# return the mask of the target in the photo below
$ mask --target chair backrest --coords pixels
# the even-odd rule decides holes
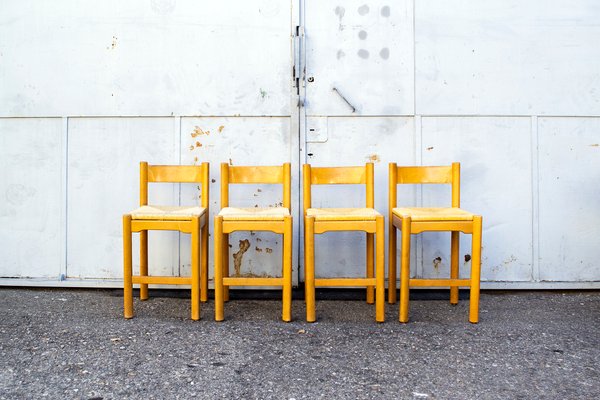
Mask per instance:
[[[148,183],[193,183],[201,185],[201,206],[207,208],[209,205],[209,163],[205,162],[198,166],[168,165],[150,165],[143,160],[140,164],[140,206],[148,205]]]
[[[370,208],[374,208],[374,168],[373,163],[366,163],[365,166],[337,167],[313,167],[309,164],[303,164],[303,196],[304,214],[311,205],[312,198],[311,194],[311,185],[338,184],[364,184],[366,188],[366,207]]]
[[[229,207],[229,184],[283,184],[283,206],[291,210],[291,163],[285,163],[280,166],[231,166],[227,163],[221,163],[221,208]]]
[[[397,206],[397,184],[452,184],[452,207],[460,207],[460,163],[456,162],[448,166],[402,166],[398,167],[396,163],[389,163],[389,206],[390,210]]]

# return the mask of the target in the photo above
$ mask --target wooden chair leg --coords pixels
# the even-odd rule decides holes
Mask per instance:
[[[306,308],[306,318],[307,322],[316,322],[315,297],[315,276],[314,253],[314,218],[305,218],[305,286]]]
[[[482,216],[475,216],[473,222],[472,245],[471,272],[470,302],[469,321],[472,323],[478,323],[479,317],[479,306],[480,284],[481,251],[482,229]]]
[[[450,275],[451,279],[458,279],[459,275],[459,231],[451,231],[451,252]],[[450,303],[454,305],[458,304],[459,298],[459,286],[450,286]]]
[[[366,233],[366,278],[374,278],[374,239],[375,235],[372,233]],[[367,286],[366,291],[366,301],[369,305],[374,303],[374,286]]]
[[[400,284],[400,296],[399,319],[400,322],[408,322],[409,304],[409,297],[410,261],[411,231],[411,218],[402,218],[401,239],[401,261]]]
[[[397,271],[396,267],[397,259],[397,252],[396,248],[397,244],[397,231],[395,226],[390,222],[389,226],[388,261],[388,304],[396,304],[396,281]]]
[[[385,225],[383,216],[379,216],[376,221],[376,238],[377,242],[376,253],[376,322],[384,322],[385,318],[385,243]]]
[[[140,276],[148,276],[148,230],[140,231]],[[149,298],[148,288],[148,284],[140,284],[140,300],[144,301]]]
[[[207,302],[208,300],[208,239],[208,214],[206,217],[204,226],[201,229],[201,264],[200,277],[201,293],[200,298],[201,302]]]
[[[200,237],[199,218],[197,217],[192,218],[191,241],[191,320],[199,320],[200,318],[200,258],[199,254],[200,246]]]
[[[214,260],[215,267],[214,272],[214,282],[215,304],[215,321],[222,321],[224,318],[224,309],[223,270],[223,257],[224,259],[223,248],[222,217],[216,216],[214,222],[214,245],[215,249]]]
[[[222,234],[222,249],[223,277],[229,277],[229,234]],[[229,286],[223,286],[223,301],[228,302],[229,300]]]
[[[292,298],[292,240],[293,234],[292,221],[292,217],[286,217],[284,223],[285,225],[283,237],[283,262],[282,264],[283,268],[282,275],[283,279],[282,302],[282,320],[286,322],[290,322],[292,318],[291,316]]]
[[[133,308],[133,296],[132,273],[132,246],[131,223],[131,215],[123,215],[123,241],[124,273],[124,318],[128,319],[134,317]]]

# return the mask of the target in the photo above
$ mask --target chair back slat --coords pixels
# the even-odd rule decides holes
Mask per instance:
[[[190,166],[168,165],[150,165],[148,168],[148,182],[180,183],[201,183],[203,178],[203,166]]]
[[[326,184],[366,184],[366,170],[364,166],[359,167],[311,167],[311,184],[315,185]]]
[[[226,163],[221,163],[221,208],[229,207],[229,184],[282,184],[283,188],[283,206],[291,210],[291,163],[285,163],[280,166],[231,166]]]
[[[452,184],[452,207],[460,207],[460,163],[456,162],[451,165],[445,166],[398,166],[394,163],[389,163],[389,204],[390,210],[396,206],[397,196],[397,184]]]
[[[370,208],[374,208],[374,167],[373,163],[367,163],[363,166],[339,167],[313,167],[309,164],[304,164],[303,169],[303,203],[304,213],[311,207],[312,199],[312,185],[349,184],[361,184],[365,185],[366,191],[366,207]]]
[[[201,207],[209,208],[209,163],[205,162],[197,166],[175,165],[149,165],[144,160],[140,164],[140,205],[148,205],[148,183],[195,183],[201,185]]]
[[[229,179],[229,183],[234,184],[280,184],[284,183],[284,174],[282,166],[229,166],[228,169]]]
[[[397,167],[397,184],[445,184],[452,183],[452,166],[435,166],[419,167],[412,166],[408,167]]]

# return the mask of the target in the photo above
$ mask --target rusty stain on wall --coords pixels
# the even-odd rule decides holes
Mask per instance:
[[[430,151],[434,149],[433,145],[432,147],[427,147],[426,150]]]
[[[239,277],[241,273],[241,269],[243,254],[249,249],[250,245],[249,239],[239,240],[239,250],[235,253],[233,254],[235,277]]]
[[[266,249],[266,253],[270,254],[274,251],[270,248],[266,248],[265,251]]]
[[[367,156],[367,159],[371,162],[380,162],[380,158],[379,155],[375,154],[374,154]]]
[[[221,133],[222,133],[222,132],[224,128],[224,126],[222,125],[218,127],[218,132]]]
[[[438,269],[442,261],[442,258],[438,256],[439,257],[437,257],[433,260],[433,264],[434,268]]]
[[[263,250],[263,249],[258,247],[257,245],[255,248],[256,253],[257,252],[262,252]]]

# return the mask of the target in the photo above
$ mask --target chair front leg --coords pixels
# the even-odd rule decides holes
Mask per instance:
[[[129,319],[134,316],[133,309],[133,296],[132,273],[132,250],[131,215],[123,215],[123,253],[124,261],[123,265],[124,269],[124,318]]]
[[[223,275],[223,248],[222,217],[216,216],[214,222],[214,247],[215,251],[214,258],[214,262],[215,266],[214,271],[214,282],[215,304],[215,321],[222,321],[224,318],[224,310]]]
[[[475,216],[473,222],[472,245],[471,273],[470,302],[469,321],[472,323],[478,323],[479,309],[480,283],[481,252],[482,230],[482,216]]]
[[[283,238],[283,256],[282,269],[283,267],[282,276],[283,280],[282,301],[282,320],[286,322],[290,322],[292,318],[291,314],[292,302],[292,239],[293,235],[292,216],[288,217],[285,217],[284,224],[285,224]]]
[[[315,277],[314,254],[314,218],[310,217],[306,217],[305,220],[305,288],[306,310],[306,318],[307,322],[316,322],[315,297]]]
[[[383,216],[378,216],[376,222],[376,238],[377,242],[376,255],[376,322],[384,322],[385,318],[385,239],[385,225]]]
[[[201,276],[200,267],[200,258],[199,253],[200,241],[199,234],[200,236],[199,217],[193,217],[191,223],[191,298],[191,320],[200,320],[200,274]]]
[[[402,218],[401,239],[401,261],[400,284],[400,297],[399,320],[401,322],[408,322],[409,304],[409,297],[410,261],[411,233],[411,217]]]

